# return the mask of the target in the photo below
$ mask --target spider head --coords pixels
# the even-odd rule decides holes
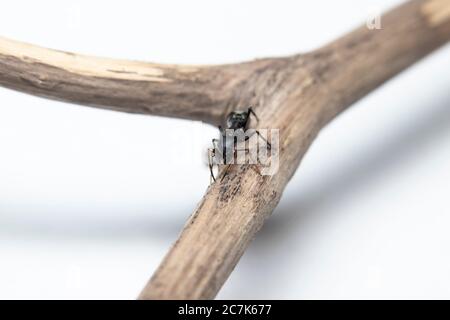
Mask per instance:
[[[232,129],[237,129],[244,128],[247,122],[248,116],[248,112],[244,111],[232,111],[227,117],[226,122],[227,128]]]

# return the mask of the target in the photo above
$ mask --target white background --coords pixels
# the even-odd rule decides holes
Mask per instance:
[[[408,70],[355,105],[322,131],[287,188],[279,206],[245,254],[217,298],[231,298],[450,298],[450,74],[450,50],[447,46]],[[134,299],[159,263],[209,184],[209,174],[203,158],[207,143],[218,133],[215,128],[187,121],[125,114],[50,101],[0,88],[0,298],[77,298]],[[343,1],[134,1],[49,1],[3,0],[0,15],[0,35],[57,49],[96,55],[168,63],[225,63],[270,56],[280,56],[311,50],[335,38],[363,22],[374,9],[386,9],[400,1],[347,0]]]

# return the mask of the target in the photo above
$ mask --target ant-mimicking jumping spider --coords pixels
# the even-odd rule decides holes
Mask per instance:
[[[218,127],[220,132],[220,139],[212,139],[213,148],[208,148],[208,159],[211,178],[215,183],[216,179],[212,170],[215,163],[218,167],[218,162],[214,163],[213,158],[217,157],[217,152],[221,158],[222,157],[223,164],[227,165],[227,152],[232,152],[231,156],[234,158],[236,155],[236,146],[237,138],[235,135],[227,136],[227,129],[234,130],[242,130],[243,132],[247,131],[250,121],[250,115],[253,115],[258,122],[259,118],[250,106],[246,111],[233,111],[228,114],[225,124],[226,125],[225,129],[220,126]],[[271,144],[262,136],[258,130],[253,130],[259,137],[265,141],[269,150],[271,149]],[[222,177],[223,180],[229,167],[227,167]],[[246,135],[245,138],[245,142],[251,137]]]

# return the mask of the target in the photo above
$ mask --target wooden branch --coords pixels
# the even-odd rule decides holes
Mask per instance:
[[[450,1],[444,0],[411,1],[382,17],[382,30],[369,30],[363,27],[319,50],[306,55],[274,60],[260,73],[251,75],[248,82],[241,89],[237,105],[243,106],[258,104],[257,113],[261,119],[260,128],[280,128],[280,170],[274,176],[262,176],[248,166],[233,166],[222,182],[218,181],[209,187],[205,196],[186,224],[180,236],[140,295],[140,299],[208,299],[214,297],[231,272],[251,240],[278,203],[284,188],[296,169],[302,157],[318,132],[324,125],[354,102],[376,88],[387,80],[446,42],[450,39]]]
[[[450,40],[450,0],[412,0],[382,17],[382,30],[372,30],[362,27],[323,48],[307,54],[283,58],[257,60],[243,64],[215,66],[183,66],[163,65],[90,57],[46,49],[0,38],[0,85],[39,96],[121,111],[200,120],[218,124],[230,110],[254,106],[260,119],[259,128],[276,128],[280,130],[280,169],[274,176],[262,176],[250,166],[238,165],[232,167],[225,178],[211,185],[202,201],[186,224],[180,236],[140,295],[140,299],[206,299],[214,297],[231,272],[251,240],[278,203],[284,189],[314,138],[322,127],[354,102],[429,53]]]
[[[93,57],[38,47],[0,37],[0,85],[12,89],[39,96],[81,104],[126,112],[192,119],[218,124],[228,108],[235,107],[230,104],[236,91],[249,75],[265,65],[265,60],[233,65],[213,66],[188,66],[166,65]]]

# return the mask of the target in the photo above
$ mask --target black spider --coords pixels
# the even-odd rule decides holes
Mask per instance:
[[[227,155],[231,152],[230,156],[235,157],[237,140],[237,136],[227,136],[226,129],[239,130],[243,130],[244,133],[248,128],[250,121],[250,115],[253,115],[258,122],[260,120],[250,106],[246,111],[233,111],[228,114],[225,122],[226,128],[219,127],[220,135],[220,139],[212,139],[213,148],[208,149],[208,155],[210,174],[213,181],[216,181],[213,171],[213,158],[217,156],[218,152],[220,157],[222,157],[223,164],[227,165]],[[265,141],[269,149],[271,148],[270,143],[262,136],[258,130],[253,131]],[[245,141],[249,140],[249,136],[245,136]],[[222,179],[226,176],[226,170],[222,177]]]

